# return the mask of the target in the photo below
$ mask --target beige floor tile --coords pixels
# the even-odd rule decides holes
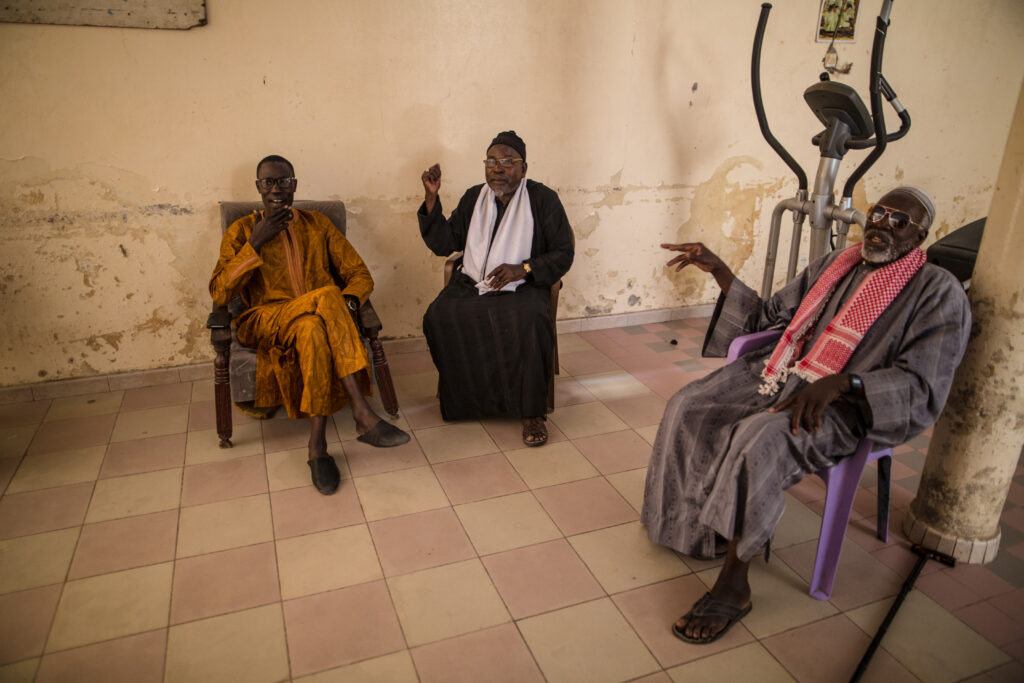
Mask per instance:
[[[805,505],[789,494],[785,494],[785,506],[782,518],[776,528],[772,541],[772,549],[781,549],[818,538],[821,524],[821,516],[811,510]]]
[[[346,441],[356,440],[358,434],[350,406],[346,406],[332,415],[332,420],[335,430],[333,435],[328,424],[328,443],[333,440]],[[392,424],[411,434],[410,429],[405,417],[400,413],[397,417],[393,417],[387,413],[382,404],[379,393],[376,393],[373,397],[365,397],[368,404],[378,416]],[[404,405],[400,400],[400,407]]]
[[[514,624],[508,623],[415,648],[411,653],[422,683],[544,683],[543,676]]]
[[[395,608],[410,646],[416,646],[511,621],[512,620],[479,559],[474,559],[389,578],[388,583]]]
[[[273,539],[269,494],[261,494],[254,496],[190,507],[182,508],[180,515],[178,543],[176,556],[179,558],[265,542]]]
[[[357,478],[354,481],[367,521],[373,521],[447,506],[450,502],[429,466]]]
[[[116,413],[119,411],[124,395],[124,391],[115,391],[96,394],[54,399],[45,417],[46,422],[58,420]]]
[[[560,531],[531,493],[525,492],[507,496],[455,506],[455,510],[478,553],[484,555],[542,542],[561,537]]]
[[[169,562],[67,582],[65,586],[46,648],[47,653],[164,627],[168,622],[173,564]]]
[[[568,333],[557,335],[557,343],[559,354],[574,353],[574,352],[592,350],[595,348],[577,333]]]
[[[574,536],[569,538],[570,543],[608,593],[615,593],[690,573],[688,568],[673,551],[648,541],[645,529],[638,521]]]
[[[408,650],[403,650],[388,655],[294,679],[295,683],[420,683]]]
[[[113,443],[163,435],[186,432],[188,423],[188,404],[128,412],[123,412],[118,415],[110,441]]]
[[[271,683],[289,679],[289,668],[281,606],[275,604],[171,627],[169,631],[165,677],[166,683],[222,683],[226,681],[244,681],[248,683]]]
[[[941,683],[956,681],[1009,662],[1010,657],[929,598],[918,591],[913,591],[907,597],[898,614],[886,633],[882,647],[919,679]],[[847,616],[869,636],[875,633],[891,605],[892,600],[885,600],[848,612]],[[921,628],[927,626],[927,638],[922,637]]]
[[[652,391],[644,384],[625,371],[603,373],[575,376],[576,380],[586,389],[597,398],[602,401],[607,401],[640,396],[653,395]]]
[[[647,467],[609,475],[605,477],[637,512],[641,511],[643,500],[645,482],[647,474]]]
[[[751,643],[746,645],[681,665],[672,669],[668,673],[676,683],[698,683],[706,681],[710,683],[745,683],[751,680],[752,672],[757,672],[756,677],[758,683],[786,683],[796,680],[758,643]]]
[[[232,448],[220,448],[216,429],[204,430],[188,432],[186,447],[185,464],[190,465],[224,460],[265,453],[261,433],[261,425],[257,423],[235,425],[233,429]]]
[[[311,472],[308,465],[308,451],[306,447],[266,454],[266,466],[271,491],[277,491],[311,485]],[[338,443],[328,444],[328,452],[335,460],[341,474],[342,480],[350,479],[351,475],[347,463],[346,457]]]
[[[70,681],[77,683],[161,683],[163,678],[167,629],[158,629],[80,647],[48,654],[42,660],[35,683],[63,683]]]
[[[382,578],[382,571],[367,526],[360,524],[276,541],[280,582],[282,598],[286,600]]]
[[[599,473],[581,453],[573,443],[568,442],[550,443],[541,448],[531,447],[508,451],[506,456],[530,488],[538,488],[597,476]]]
[[[556,408],[548,417],[570,439],[623,430],[629,427],[601,403],[596,402]]]
[[[635,431],[646,441],[653,446],[657,433],[659,425],[658,424],[654,424],[638,428]]]
[[[610,600],[602,599],[522,620],[517,623],[525,639],[547,679],[553,683],[568,682],[595,683],[624,681],[657,671],[660,667]]]
[[[807,592],[807,584],[782,562],[773,561],[766,566],[762,557],[754,557],[749,570],[753,609],[743,620],[744,626],[756,637],[760,639],[828,617],[836,613],[836,609],[831,603],[814,599]],[[710,588],[719,574],[718,568],[700,572],[698,576],[704,584]]]
[[[0,458],[14,458],[21,457],[27,450],[39,426],[35,423],[21,426],[4,428],[0,429]]]
[[[394,386],[400,402],[404,399],[409,398],[413,399],[431,397],[436,395],[438,387],[438,373],[434,370],[425,372],[402,374],[393,376]]]
[[[80,528],[67,529],[0,541],[0,594],[48,585],[64,581],[79,536]]]
[[[91,523],[172,509],[177,507],[180,501],[182,469],[177,468],[101,480],[97,482],[86,518],[86,523]]]
[[[204,379],[192,382],[192,387],[191,402],[215,400],[215,383],[213,379]]]
[[[100,470],[105,452],[105,446],[94,446],[85,448],[26,456],[8,486],[7,493],[16,493],[95,480]]]
[[[35,677],[40,661],[39,657],[34,658],[2,666],[0,666],[0,681],[7,683],[32,683]]]
[[[841,553],[831,595],[829,601],[843,612],[897,595],[904,577],[893,571],[878,558],[847,538]],[[801,577],[809,592],[817,550],[817,538],[805,543],[779,550],[779,557]]]
[[[429,463],[436,463],[499,452],[499,449],[479,422],[465,422],[418,430],[414,433]]]

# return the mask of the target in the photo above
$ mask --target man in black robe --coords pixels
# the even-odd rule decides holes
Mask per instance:
[[[523,418],[523,440],[530,447],[546,443],[547,390],[554,373],[555,322],[550,313],[550,288],[562,278],[573,262],[575,239],[557,193],[540,183],[525,179],[527,168],[525,143],[511,130],[494,137],[484,160],[486,183],[469,188],[446,221],[439,197],[441,170],[437,163],[421,175],[426,197],[418,212],[420,231],[426,245],[440,257],[463,249],[464,261],[424,315],[424,333],[440,377],[439,388],[441,413],[446,420],[468,419],[511,414]]]

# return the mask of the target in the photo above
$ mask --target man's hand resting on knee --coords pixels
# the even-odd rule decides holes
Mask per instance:
[[[806,386],[771,407],[769,412],[780,412],[789,409],[791,414],[790,419],[791,434],[797,435],[800,424],[811,434],[821,427],[821,417],[825,408],[843,394],[849,392],[850,388],[849,374],[841,373],[821,378]]]

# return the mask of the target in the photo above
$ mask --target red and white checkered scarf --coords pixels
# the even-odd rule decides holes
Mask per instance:
[[[804,298],[771,355],[766,361],[761,376],[764,381],[759,390],[760,394],[776,394],[791,372],[810,381],[841,372],[865,333],[926,261],[926,255],[916,247],[899,259],[867,274],[852,295],[829,323],[808,354],[792,367],[813,330],[829,297],[836,286],[861,259],[861,244],[846,248],[827,268]]]

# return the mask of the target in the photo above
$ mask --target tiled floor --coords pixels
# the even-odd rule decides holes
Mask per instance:
[[[444,424],[433,396],[437,378],[425,351],[390,355],[403,412],[397,422],[415,434],[410,445],[379,451],[359,443],[346,413],[336,414],[328,444],[345,476],[337,495],[322,497],[310,486],[304,448],[308,425],[281,418],[260,423],[236,414],[234,449],[219,450],[213,427],[212,380],[0,405],[0,681],[246,681],[649,681],[845,681],[915,560],[897,530],[920,477],[928,436],[898,447],[894,471],[894,538],[887,546],[874,538],[873,471],[865,474],[831,601],[816,601],[807,595],[824,489],[813,476],[790,491],[770,565],[756,559],[752,569],[754,611],[717,644],[696,647],[673,639],[668,627],[715,580],[716,564],[682,557],[648,542],[638,520],[646,461],[667,396],[722,362],[698,357],[704,319],[562,335],[556,411],[549,417],[550,444],[526,450],[516,419]],[[1002,550],[993,564],[947,569],[930,562],[876,654],[865,681],[1024,681],[1024,468],[1011,491],[1004,516]]]

